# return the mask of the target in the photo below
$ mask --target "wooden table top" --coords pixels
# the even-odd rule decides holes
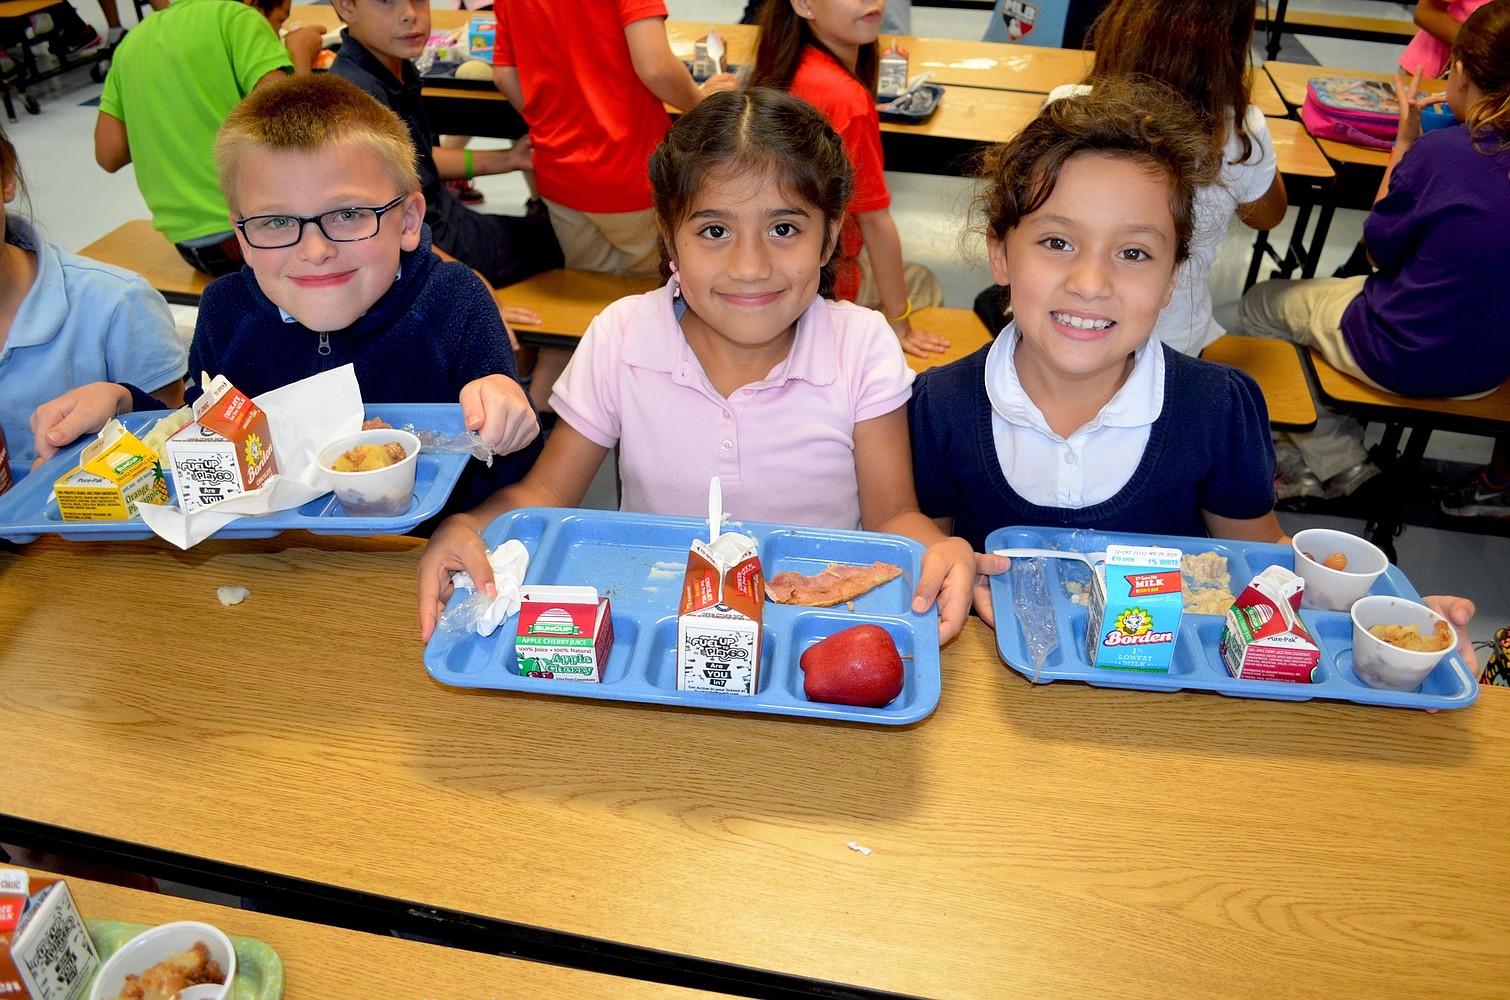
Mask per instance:
[[[48,537],[0,555],[0,729],[8,738],[0,811],[19,818],[402,900],[812,978],[931,996],[972,997],[1269,997],[1289,992],[1366,998],[1505,997],[1510,889],[1484,841],[1510,826],[1510,802],[1493,776],[1510,755],[1510,691],[1487,688],[1471,710],[1439,713],[1104,690],[1060,682],[1037,689],[999,663],[991,632],[974,620],[943,654],[944,696],[932,717],[903,729],[447,688],[425,675],[414,607],[414,539],[339,539],[293,533],[262,541],[209,541],[184,553],[160,543],[71,543]],[[228,583],[252,589],[245,604],[222,608],[214,589]]]
[[[68,876],[65,881],[83,918],[153,925],[183,920],[196,920],[216,926],[231,936],[259,939],[273,948],[283,963],[285,998],[423,997],[432,1000],[474,1000],[487,997],[532,998],[682,998],[713,997],[707,992],[493,955],[489,955],[388,936],[344,929]]]
[[[1315,66],[1277,61],[1270,61],[1264,64],[1264,71],[1271,79],[1286,105],[1297,110],[1303,105],[1309,79],[1314,77],[1331,76],[1355,77],[1392,82],[1394,74],[1347,68]],[[1318,144],[1328,158],[1336,163],[1382,168],[1388,164],[1388,151],[1373,149],[1329,139],[1317,139]],[[1441,85],[1441,81],[1423,81],[1422,88],[1429,92]]]
[[[122,267],[140,274],[170,301],[188,304],[197,303],[206,285],[213,279],[189,266],[166,236],[154,229],[150,220],[140,219],[128,221],[80,250],[81,255]]]
[[[1257,381],[1263,393],[1271,425],[1287,430],[1309,430],[1315,426],[1317,419],[1315,406],[1296,346],[1292,342],[1248,336],[1226,335],[1209,345],[1201,355],[1205,359],[1230,365],[1247,373]]]
[[[499,304],[528,308],[542,317],[539,324],[509,324],[521,343],[570,348],[585,332],[592,319],[609,304],[620,298],[649,291],[663,283],[658,279],[648,279],[568,269],[556,269],[534,275],[518,283],[495,291],[494,298]]]

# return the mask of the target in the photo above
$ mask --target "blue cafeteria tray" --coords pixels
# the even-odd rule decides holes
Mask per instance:
[[[417,461],[414,499],[407,513],[391,517],[350,517],[330,492],[299,507],[264,515],[243,517],[223,527],[213,537],[270,538],[288,530],[300,529],[319,534],[342,535],[403,534],[442,510],[470,455],[453,452],[434,452],[422,449]],[[0,498],[0,537],[22,544],[49,532],[73,540],[136,540],[156,537],[138,516],[124,521],[63,522],[55,500],[51,498],[53,482],[77,465],[80,452],[95,437],[91,434],[53,457]],[[454,436],[464,430],[459,404],[424,403],[420,404],[368,404],[363,407],[368,418],[380,417],[397,428],[410,423],[417,428]],[[168,410],[135,412],[119,418],[128,431],[143,436]],[[177,502],[172,477],[168,474],[170,504]]]
[[[1456,650],[1438,665],[1415,692],[1396,692],[1367,687],[1354,675],[1352,667],[1352,623],[1349,613],[1302,609],[1299,615],[1321,650],[1319,679],[1311,684],[1232,678],[1218,653],[1224,616],[1187,613],[1182,617],[1171,670],[1164,674],[1091,667],[1085,656],[1087,609],[1070,601],[1064,582],[1089,579],[1087,566],[1075,560],[1045,559],[1048,584],[1054,603],[1060,645],[1048,655],[1039,681],[1080,680],[1095,686],[1155,691],[1208,690],[1231,696],[1300,701],[1320,698],[1394,707],[1446,709],[1465,708],[1477,698],[1479,685]],[[1029,547],[1085,552],[1103,552],[1108,544],[1156,545],[1177,548],[1188,556],[1212,551],[1227,557],[1231,592],[1236,595],[1261,571],[1272,564],[1294,569],[1294,550],[1288,546],[1218,539],[1006,526],[988,535],[986,550]],[[1009,667],[1031,678],[1033,662],[1016,617],[1011,573],[990,578],[999,652]],[[1391,565],[1369,592],[1419,601],[1418,594],[1397,566]]]
[[[889,101],[878,101],[877,108],[880,119],[885,122],[908,124],[919,124],[930,118],[937,108],[945,91],[944,86],[926,82],[919,87],[913,100],[905,110],[888,109]]]
[[[903,567],[903,575],[855,599],[854,607],[808,608],[765,602],[760,684],[753,697],[677,690],[675,672],[677,617],[688,548],[694,537],[706,538],[707,522],[696,518],[575,509],[522,508],[499,517],[482,534],[489,551],[510,538],[519,540],[531,553],[525,583],[595,586],[611,603],[614,643],[601,683],[521,676],[513,653],[517,616],[509,618],[490,637],[434,635],[423,660],[433,678],[448,685],[730,711],[800,716],[890,725],[914,723],[931,714],[939,700],[941,683],[936,608],[923,615],[911,613],[910,603],[924,549],[919,543],[894,535],[749,522],[727,522],[724,527],[755,538],[767,580],[788,569],[812,575],[832,562],[866,564],[879,560]],[[908,666],[903,692],[885,708],[867,708],[811,702],[804,697],[798,658],[807,647],[838,630],[863,623],[879,624],[891,634]]]

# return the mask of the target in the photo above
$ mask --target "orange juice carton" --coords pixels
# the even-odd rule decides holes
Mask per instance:
[[[1299,576],[1281,566],[1270,566],[1256,576],[1240,594],[1227,613],[1220,644],[1221,658],[1233,678],[1311,683],[1316,679],[1320,655],[1319,647],[1299,617],[1299,609],[1305,584]]]
[[[54,490],[62,519],[68,521],[127,520],[135,515],[138,503],[166,504],[168,500],[167,486],[155,452],[134,435],[126,431],[118,420],[110,420],[100,434],[81,452],[79,465],[55,481]]]
[[[906,92],[908,80],[908,54],[894,42],[880,57],[877,93],[878,100],[882,102],[893,100]]]
[[[600,682],[613,642],[610,600],[599,597],[595,587],[527,585],[522,589],[515,648],[521,676]]]
[[[469,20],[467,36],[468,48],[472,55],[491,59],[496,37],[496,16],[490,12],[477,12],[472,14]]]
[[[712,545],[699,539],[692,542],[687,561],[677,628],[677,689],[750,696],[758,691],[765,583],[755,540],[735,532],[723,532]]]
[[[1105,563],[1098,565],[1092,579],[1086,637],[1087,659],[1094,667],[1152,672],[1169,672],[1183,609],[1180,566],[1182,553],[1177,549],[1150,546],[1108,545]]]
[[[32,875],[21,869],[0,868],[0,1000],[77,1000],[85,995],[85,988],[101,961],[65,882],[53,876]]]
[[[169,437],[165,448],[176,486],[179,505],[185,513],[261,487],[279,470],[265,412],[221,375],[211,381],[193,407],[194,420]]]
[[[726,43],[722,36],[714,29],[710,27],[706,35],[694,41],[694,54],[692,74],[696,80],[704,80],[727,71],[726,52]]]

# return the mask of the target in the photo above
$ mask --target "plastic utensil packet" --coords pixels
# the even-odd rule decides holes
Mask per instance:
[[[1019,557],[1013,558],[1010,569],[1015,595],[1014,608],[1033,662],[1032,682],[1037,684],[1041,670],[1048,656],[1059,644],[1054,604],[1049,592],[1044,562],[1041,557]]]
[[[444,452],[468,454],[477,459],[485,462],[489,468],[492,464],[495,455],[476,431],[466,430],[458,434],[444,434],[438,431],[417,428],[412,424],[406,424],[398,429],[411,433],[420,439],[422,449],[434,452]]]
[[[489,636],[507,619],[519,611],[521,601],[523,578],[529,565],[530,554],[521,542],[510,538],[487,554],[493,571],[496,593],[492,595],[477,589],[470,575],[464,571],[455,572],[451,578],[454,588],[472,590],[470,595],[447,608],[438,621],[437,631],[447,642],[472,634]]]

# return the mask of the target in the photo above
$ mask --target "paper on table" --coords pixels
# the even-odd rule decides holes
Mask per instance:
[[[144,523],[159,536],[186,550],[240,517],[296,508],[332,490],[316,463],[319,449],[334,439],[360,430],[365,411],[352,364],[258,395],[254,400],[266,413],[280,471],[261,488],[220,501],[187,514],[177,507],[137,505]]]

